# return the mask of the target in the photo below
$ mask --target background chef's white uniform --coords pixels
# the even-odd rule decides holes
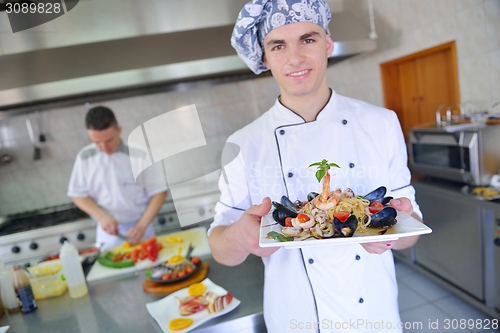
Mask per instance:
[[[138,179],[141,186],[137,185],[132,172],[132,163],[138,166],[136,170],[144,170],[148,162],[148,153],[137,147],[130,147],[122,142],[118,149],[113,153],[109,155],[101,151],[94,143],[83,148],[77,155],[71,176],[67,196],[72,197],[89,197],[117,221],[120,234],[125,235],[130,227],[135,226],[145,211],[152,196],[166,190],[165,179],[158,165],[152,165],[140,174]],[[104,231],[98,222],[96,241],[105,243],[103,249],[122,244],[123,240]],[[143,239],[154,236],[154,230],[151,223],[146,230]]]
[[[315,176],[315,169],[306,169],[311,164],[325,159],[340,165],[341,169],[331,168],[331,189],[351,187],[355,194],[363,195],[382,185],[386,186],[391,196],[409,198],[416,213],[422,215],[414,198],[414,188],[410,186],[410,173],[407,167],[406,147],[398,119],[394,112],[359,101],[338,95],[333,90],[330,100],[314,121],[306,123],[300,116],[285,107],[277,100],[272,108],[252,123],[232,135],[228,140],[239,145],[241,150],[237,158],[224,168],[228,181],[220,179],[221,200],[216,207],[216,215],[211,228],[230,225],[238,220],[244,211],[252,205],[261,203],[263,198],[267,196],[278,202],[282,195],[287,195],[293,201],[297,199],[304,200],[310,191],[321,192],[321,187]],[[263,258],[265,269],[264,304],[264,317],[269,333],[295,332],[299,331],[344,332],[387,331],[387,326],[381,326],[382,321],[393,326],[390,332],[402,332],[395,327],[400,320],[397,301],[397,286],[392,252],[388,251],[381,255],[367,253],[359,244],[292,249],[282,248],[269,257]]]

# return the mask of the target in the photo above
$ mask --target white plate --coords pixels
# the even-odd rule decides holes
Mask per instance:
[[[431,233],[432,229],[414,218],[405,212],[399,211],[396,225],[388,229],[386,233],[382,235],[378,234],[381,229],[367,228],[366,233],[355,233],[353,237],[343,238],[332,238],[322,239],[310,238],[305,240],[281,242],[266,236],[270,231],[281,233],[281,226],[274,221],[271,213],[261,218],[261,223],[259,247],[275,247],[296,248],[345,244],[373,242],[394,240],[399,238]]]
[[[147,309],[150,314],[158,323],[163,332],[173,332],[180,333],[190,331],[207,321],[225,314],[235,309],[240,304],[240,300],[233,298],[226,308],[219,312],[215,313],[209,313],[207,309],[201,311],[192,315],[186,316],[182,316],[179,311],[179,306],[175,297],[177,297],[181,300],[189,296],[187,288],[185,288],[170,294],[170,295],[155,302],[146,304]],[[169,322],[176,318],[193,318],[193,324],[184,330],[174,331],[169,329]],[[221,287],[213,283],[210,279],[207,278],[201,282],[207,287],[206,292],[211,291],[220,296],[227,294],[227,291]]]

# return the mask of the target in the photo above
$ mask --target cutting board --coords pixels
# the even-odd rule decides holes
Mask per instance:
[[[192,255],[201,257],[211,254],[207,236],[207,231],[205,227],[197,227],[178,232],[157,236],[157,242],[161,242],[163,247],[159,254],[157,259],[153,262],[147,259],[137,262],[134,266],[119,269],[107,267],[102,265],[96,260],[86,278],[87,282],[91,282],[132,273],[156,266],[168,260],[174,255],[178,254],[179,247],[181,250],[181,254],[186,255],[190,244],[192,244],[194,248]],[[182,238],[182,243],[168,243],[168,237]],[[110,249],[108,251],[118,252],[122,251],[123,247],[118,247]]]
[[[177,283],[167,284],[162,284],[155,282],[148,278],[147,277],[143,284],[143,288],[146,292],[157,293],[171,293],[181,289],[189,287],[191,284],[203,281],[207,275],[208,267],[208,263],[202,262],[200,268],[194,275],[187,279]]]

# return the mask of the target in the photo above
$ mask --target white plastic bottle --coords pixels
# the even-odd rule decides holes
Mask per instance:
[[[13,275],[13,270],[11,269],[7,270],[2,262],[0,262],[0,292],[2,301],[4,306],[8,312],[16,312],[20,310],[20,305],[14,288]]]
[[[61,260],[64,272],[64,274],[68,287],[69,293],[71,298],[79,298],[84,296],[88,294],[88,291],[85,278],[82,267],[76,247],[67,241],[65,241],[60,251],[59,256]]]

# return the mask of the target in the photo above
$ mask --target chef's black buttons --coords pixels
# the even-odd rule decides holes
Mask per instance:
[[[342,119],[342,124],[346,125],[348,121],[345,119],[343,121]]]
[[[279,133],[282,135],[286,134],[285,133],[285,132],[282,128]]]
[[[355,164],[354,163],[350,163],[349,166],[350,168],[354,168],[355,166]]]
[[[289,172],[288,175],[289,178],[292,178],[293,177],[293,173],[291,172]]]
[[[359,303],[363,303],[364,302],[363,298],[360,298],[359,301]]]
[[[356,255],[355,259],[358,260],[360,260],[362,258],[358,255]]]
[[[315,261],[311,258],[307,261],[311,264],[315,263],[313,262]]]
[[[19,253],[21,250],[19,246],[15,245],[16,246],[12,247],[11,251],[14,253]]]

